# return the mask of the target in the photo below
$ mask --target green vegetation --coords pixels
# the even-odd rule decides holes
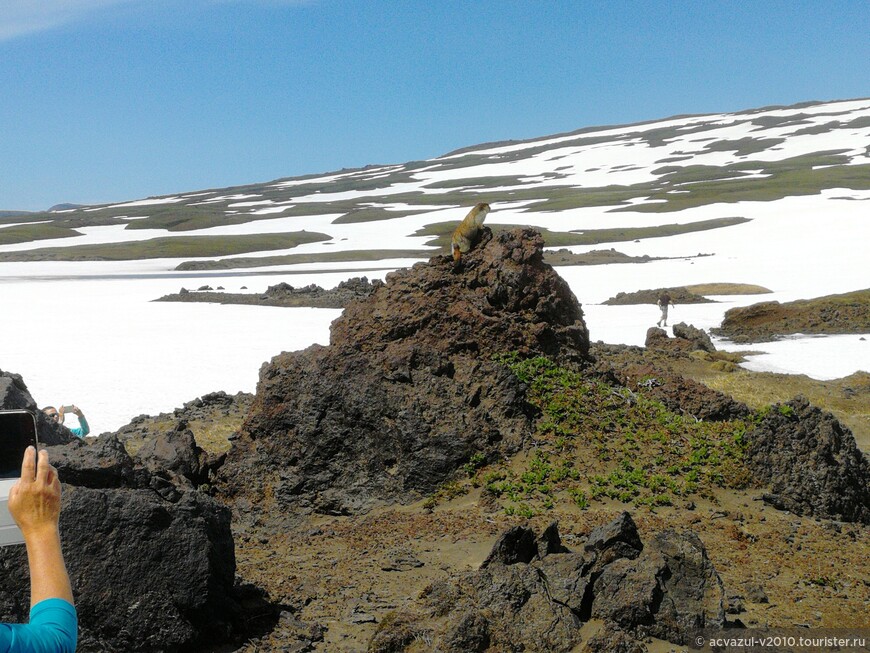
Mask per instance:
[[[473,177],[457,179],[449,179],[433,183],[427,184],[426,188],[431,189],[471,188],[493,188],[505,186],[517,186],[528,182],[524,181],[524,178],[519,176],[493,176],[489,177]]]
[[[782,138],[770,139],[761,139],[749,137],[745,137],[737,140],[724,140],[714,141],[705,145],[705,149],[712,151],[734,151],[736,156],[744,157],[756,153],[760,152],[783,143],[786,140]]]
[[[333,224],[346,224],[368,222],[400,218],[421,213],[423,210],[406,210],[400,211],[394,210],[390,210],[380,207],[366,207],[354,209],[342,216],[332,221]]]
[[[164,229],[170,231],[189,231],[219,226],[241,224],[256,220],[259,216],[248,214],[227,214],[225,205],[220,204],[202,206],[186,205],[174,205],[160,206],[156,208],[148,207],[149,217],[130,221],[126,228],[130,230],[145,229]]]
[[[58,248],[47,248],[18,252],[0,253],[0,261],[63,260],[71,261],[92,260],[128,260],[158,258],[175,258],[209,256],[223,256],[249,252],[291,248],[300,244],[330,240],[330,236],[320,233],[303,231],[290,233],[223,236],[192,236],[164,237],[143,241]]]
[[[632,241],[638,239],[662,237],[731,226],[749,221],[749,219],[740,217],[731,217],[700,221],[686,224],[670,224],[640,228],[619,227],[604,229],[592,229],[579,232],[556,232],[541,228],[535,228],[543,235],[545,247],[581,245],[591,245],[605,243]],[[446,251],[449,245],[451,234],[459,223],[451,221],[431,224],[415,232],[414,236],[435,236],[427,245],[441,247]],[[521,225],[494,225],[492,229],[503,230],[519,227]]]
[[[710,295],[741,295],[764,294],[771,293],[772,291],[762,286],[752,284],[732,283],[723,282],[717,283],[694,284],[685,286],[686,290],[692,293],[705,296]]]
[[[353,250],[349,251],[325,252],[307,254],[291,254],[265,257],[233,258],[219,260],[201,261],[186,261],[178,265],[175,269],[180,271],[249,268],[306,263],[377,261],[400,258],[412,258],[427,259],[439,253],[432,250]]]
[[[48,223],[23,225],[8,227],[0,229],[0,245],[5,245],[30,242],[39,240],[70,237],[83,235],[75,230],[64,226]]]
[[[516,354],[499,357],[528,388],[528,400],[541,411],[536,430],[534,453],[522,462],[467,466],[466,473],[475,473],[472,482],[499,499],[507,513],[528,516],[562,502],[584,509],[595,501],[612,500],[651,508],[670,505],[692,496],[711,497],[715,488],[743,488],[751,481],[744,462],[746,424],[742,421],[704,422],[673,411],[647,393],[649,389],[616,387],[585,378],[580,372],[560,367],[544,357],[521,360]]]
[[[651,200],[666,200],[661,203],[642,204],[631,207],[632,211],[650,212],[675,211],[720,202],[731,203],[741,201],[771,201],[790,196],[816,194],[827,188],[847,188],[855,190],[870,190],[870,164],[842,166],[843,158],[834,156],[824,157],[809,156],[768,163],[748,162],[730,168],[738,178],[703,181],[678,187],[683,193],[671,194],[666,190],[659,190],[648,195]],[[739,178],[745,171],[751,169],[761,172],[765,177]],[[671,182],[682,183],[678,178],[671,178]],[[625,206],[613,210],[624,211]],[[681,171],[673,175],[682,175]]]
[[[715,139],[711,134],[722,127],[719,122],[700,119],[687,124],[626,126],[624,134],[601,136],[597,127],[562,135],[559,143],[553,143],[553,136],[523,142],[524,147],[510,151],[486,152],[487,147],[498,147],[498,143],[458,151],[442,158],[393,166],[377,166],[200,192],[170,203],[127,206],[76,207],[65,212],[0,212],[0,224],[35,223],[0,230],[0,245],[74,236],[80,227],[122,224],[132,230],[153,229],[181,232],[281,218],[334,215],[336,224],[370,222],[418,214],[435,207],[456,208],[458,218],[474,203],[526,202],[524,212],[534,224],[534,214],[588,207],[609,207],[610,212],[670,212],[722,202],[770,201],[793,195],[811,195],[830,188],[870,190],[870,164],[852,165],[846,150],[821,151],[776,161],[751,160],[752,155],[781,145],[783,138]],[[639,143],[645,147],[661,147],[691,137],[684,151],[664,153],[650,181],[628,185],[612,184],[595,187],[581,187],[555,183],[527,182],[524,175],[481,176],[477,166],[510,163],[545,153],[552,159],[580,148],[607,142]],[[598,229],[582,232],[544,232],[547,246],[584,245],[670,235],[731,224],[665,225],[648,229]],[[870,122],[866,116],[844,121],[845,112],[830,112],[830,122],[820,125],[810,124],[807,115],[774,116],[758,115],[761,110],[740,114],[740,120],[761,127],[794,127],[796,135],[865,128]],[[679,166],[673,164],[710,151],[734,152],[742,160],[722,166],[698,165]],[[104,249],[73,252],[40,250],[34,259],[116,258]],[[425,227],[416,234],[437,236],[432,244],[445,247],[454,222]],[[421,169],[436,174],[453,173],[457,178],[432,181],[425,189],[396,193],[386,191],[419,186]],[[256,214],[257,207],[232,207],[248,200],[282,205],[280,213]],[[181,256],[206,256],[194,242],[176,246],[195,252]],[[112,247],[129,253],[148,246],[126,244]],[[559,168],[537,178],[559,179],[565,174]],[[614,167],[614,171],[632,169],[631,164]],[[406,205],[399,211],[388,210],[390,205]],[[238,251],[255,251],[247,244]],[[165,248],[155,240],[150,247]],[[361,254],[362,259],[374,260],[378,258]],[[248,261],[239,261],[239,267],[248,267]],[[361,193],[348,199],[347,193]]]

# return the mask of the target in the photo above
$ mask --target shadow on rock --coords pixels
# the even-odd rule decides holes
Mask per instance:
[[[770,487],[770,492],[763,496],[764,500],[777,508],[798,514],[870,524],[870,463],[865,455],[859,450],[851,433],[831,414],[811,405],[805,398],[799,397],[787,403],[775,405],[761,415],[756,428],[748,434],[747,460],[755,476]]]
[[[269,630],[278,619],[278,608],[269,605],[259,590],[235,585],[235,559],[229,509],[195,488],[203,472],[202,455],[188,430],[181,427],[158,438],[132,459],[115,435],[104,435],[88,445],[75,437],[67,444],[48,447],[51,463],[56,467],[64,489],[60,525],[65,556],[79,615],[79,652],[119,651],[166,652],[194,651]],[[25,622],[29,611],[28,571],[24,546],[0,548],[0,620]],[[18,404],[30,405],[29,394]]]
[[[571,651],[585,638],[584,624],[594,618],[606,623],[607,634],[599,637],[601,646],[618,639],[626,650],[644,650],[639,640],[651,636],[684,645],[693,631],[707,627],[720,628],[725,625],[724,588],[698,536],[691,532],[661,531],[645,547],[628,512],[589,533],[583,551],[573,552],[562,545],[555,523],[539,536],[526,527],[514,527],[503,534],[480,569],[432,584],[421,598],[421,608],[410,609],[384,620],[370,642],[369,653],[397,653],[419,638],[430,642],[432,650],[461,653],[480,652],[493,648],[505,651]],[[594,646],[586,650],[608,650]]]
[[[518,350],[522,355],[546,355],[566,361],[582,362],[588,354],[588,335],[580,306],[569,287],[542,258],[543,241],[537,232],[519,229],[494,235],[486,229],[482,245],[465,257],[459,269],[444,255],[388,275],[386,284],[364,300],[351,303],[331,327],[331,345],[278,356],[262,368],[255,403],[217,479],[220,496],[234,508],[241,523],[258,516],[272,525],[304,513],[359,514],[380,503],[414,501],[430,493],[477,453],[489,460],[518,451],[530,433],[534,409],[525,402],[525,387],[506,367],[493,360],[494,355]]]

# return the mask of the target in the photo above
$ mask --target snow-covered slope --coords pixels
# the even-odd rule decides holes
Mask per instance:
[[[559,267],[584,307],[592,338],[639,345],[658,315],[652,306],[605,306],[600,303],[621,291],[712,282],[758,284],[773,291],[766,295],[716,297],[719,303],[676,307],[672,318],[706,328],[718,325],[726,309],[767,299],[785,301],[868,288],[867,238],[870,233],[870,101],[866,99],[661,120],[637,125],[597,128],[530,141],[481,145],[429,160],[119,203],[0,218],[0,278],[10,319],[0,329],[4,342],[20,342],[0,355],[0,367],[23,373],[39,402],[75,402],[106,415],[102,428],[114,428],[138,412],[165,410],[206,391],[252,389],[259,363],[275,353],[327,341],[332,312],[240,307],[151,304],[146,301],[182,286],[221,285],[229,291],[259,291],[277,281],[328,286],[351,276],[383,277],[388,271],[443,251],[444,236],[475,202],[488,201],[494,209],[486,221],[492,227],[521,224],[541,227],[549,247],[578,253],[613,248],[628,255],[657,258],[647,263]],[[870,368],[870,341],[845,336],[785,341],[768,346],[749,366],[835,377]],[[150,380],[167,369],[173,379]]]

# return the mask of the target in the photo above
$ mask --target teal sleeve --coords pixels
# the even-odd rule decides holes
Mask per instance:
[[[87,436],[90,432],[90,428],[86,419],[83,415],[79,420],[80,427],[71,429],[70,430],[74,435],[80,438]]]
[[[74,606],[63,599],[51,598],[40,602],[31,609],[29,624],[0,624],[0,653],[74,653],[77,645],[77,614]]]

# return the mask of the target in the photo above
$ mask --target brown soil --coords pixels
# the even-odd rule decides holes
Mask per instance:
[[[361,517],[312,516],[280,535],[235,529],[238,579],[265,589],[270,600],[284,605],[285,611],[274,630],[237,648],[242,653],[290,649],[299,643],[300,623],[307,634],[316,633],[313,651],[364,652],[378,624],[392,613],[414,603],[426,587],[435,580],[480,566],[501,531],[526,521],[482,500],[479,489],[447,501],[422,501],[411,505],[381,508]],[[870,590],[870,527],[801,517],[766,506],[759,499],[760,491],[716,490],[709,499],[670,507],[632,509],[643,539],[664,528],[691,529],[699,534],[733,604],[743,607],[727,616],[750,627],[866,627]],[[836,381],[821,382],[802,377],[716,370],[715,363],[734,355],[676,356],[636,349],[624,356],[652,360],[755,406],[804,394],[819,406],[831,410],[854,430],[865,452],[870,444],[867,414],[870,403],[870,375],[857,375]],[[569,549],[583,534],[615,517],[627,505],[606,499],[581,510],[563,502],[530,520],[537,531],[556,519]],[[223,449],[202,409],[190,426],[207,449]],[[240,410],[213,413],[223,430],[242,417]]]
[[[316,623],[325,629],[314,651],[363,652],[378,623],[391,613],[413,603],[430,582],[480,566],[500,532],[525,520],[483,510],[476,495],[468,495],[427,513],[422,504],[381,510],[359,518],[317,517],[289,533],[262,539],[253,533],[237,534],[238,576],[267,590],[272,599],[285,604],[298,620]],[[711,502],[692,508],[663,508],[633,512],[642,538],[665,528],[692,529],[700,535],[730,597],[744,606],[738,615],[728,615],[750,627],[808,625],[812,627],[866,627],[866,606],[870,598],[870,565],[865,554],[870,543],[870,528],[804,519],[766,507],[743,492],[719,492]],[[620,503],[583,510],[553,510],[530,521],[537,531],[558,519],[564,542],[569,547],[583,534],[615,517],[624,508]],[[271,633],[238,649],[245,652],[276,650],[287,645],[289,632],[280,625]],[[418,560],[420,567],[396,565],[396,560]]]

